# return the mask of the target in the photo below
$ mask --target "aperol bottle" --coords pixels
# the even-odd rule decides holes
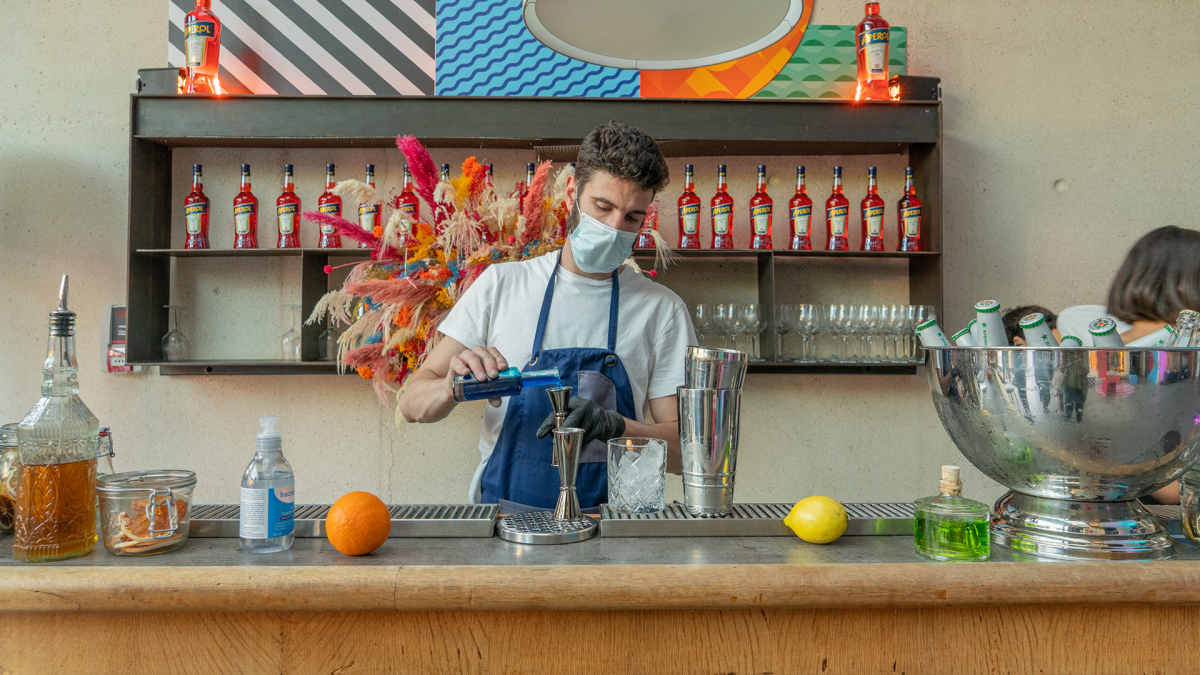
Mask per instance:
[[[328,216],[341,217],[342,198],[332,192],[336,185],[335,178],[335,164],[327,162],[327,172],[325,190],[318,200],[318,212]],[[334,226],[324,224],[320,225],[320,235],[318,247],[323,248],[341,248],[342,244],[340,235]]]
[[[733,222],[734,199],[727,193],[726,170],[726,165],[722,164],[718,166],[718,179],[717,190],[710,202],[710,208],[712,228],[712,239],[710,249],[734,249],[732,228]]]
[[[252,193],[249,164],[241,164],[241,185],[239,194],[235,196],[233,203],[235,232],[234,249],[258,249],[257,236],[257,214],[258,200]]]
[[[642,227],[635,242],[635,249],[656,249],[656,242],[652,233],[657,231],[658,223],[658,209],[657,200],[648,207]]]
[[[848,215],[848,199],[843,196],[842,177],[842,166],[834,166],[834,181],[831,195],[826,201],[827,250],[848,251],[848,236],[846,230],[846,226]]]
[[[375,227],[381,225],[381,212],[379,203],[360,202],[358,206],[358,221],[361,229],[369,233],[374,233]],[[374,164],[367,164],[365,170],[365,183],[373,189],[376,187],[374,176]],[[367,242],[360,242],[358,248],[363,249],[373,248],[373,245]]]
[[[865,251],[884,251],[884,246],[882,232],[885,204],[883,200],[877,195],[877,167],[868,167],[868,189],[867,196],[861,201],[862,242],[860,250]]]
[[[402,190],[398,200],[398,209],[403,212],[412,223],[416,223],[418,219],[419,207],[419,199],[414,193],[409,165],[405,163],[404,167],[402,181]]]
[[[523,212],[525,200],[527,194],[535,173],[535,163],[526,163],[526,178],[524,182],[518,182],[517,186],[518,206],[519,210]]]
[[[913,182],[913,167],[906,167],[905,194],[898,203],[897,209],[898,215],[899,238],[898,251],[921,251],[922,215],[922,202],[916,197]]]
[[[196,0],[195,8],[185,16],[184,27],[184,46],[187,74],[184,86],[184,94],[220,94],[218,60],[220,48],[221,23],[211,11],[211,0]]]
[[[810,228],[811,230],[812,200],[806,195],[805,172],[805,166],[798,166],[796,192],[789,202],[790,238],[789,250],[812,250]]]
[[[186,237],[184,245],[184,249],[208,249],[208,208],[209,202],[203,191],[202,178],[202,164],[193,164],[193,184],[191,193],[185,198],[184,206]]]
[[[751,214],[752,237],[750,249],[772,249],[772,221],[773,201],[767,193],[766,169],[765,165],[758,165],[756,194],[751,198],[749,205]]]
[[[857,48],[857,71],[858,85],[855,100],[890,100],[889,83],[889,52],[890,26],[879,14],[880,5],[876,2],[870,2],[865,5],[865,17],[855,28]]]
[[[697,249],[701,248],[700,236],[698,232],[698,222],[701,209],[701,199],[694,193],[693,170],[693,165],[689,164],[685,166],[685,176],[684,191],[677,201],[679,225],[679,249]]]
[[[283,189],[282,193],[277,200],[277,209],[278,231],[277,248],[300,248],[299,224],[301,200],[295,193],[293,179],[293,167],[290,163],[285,165]]]

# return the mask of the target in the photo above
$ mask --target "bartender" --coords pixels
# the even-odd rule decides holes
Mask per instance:
[[[687,308],[677,295],[624,265],[654,197],[668,182],[668,167],[654,139],[634,127],[612,122],[593,129],[581,144],[574,173],[565,186],[569,236],[561,250],[534,259],[491,265],[461,296],[439,328],[442,338],[410,379],[397,405],[408,422],[439,422],[455,408],[451,387],[455,376],[469,374],[480,380],[494,378],[511,364],[528,371],[558,368],[564,385],[574,387],[565,426],[582,428],[584,435],[576,488],[582,508],[595,509],[607,496],[607,440],[618,437],[652,437],[667,441],[667,470],[681,472],[676,389],[683,385],[686,346],[697,343]],[[559,492],[559,472],[551,464],[554,415],[544,388],[528,388],[507,399],[493,399],[484,411],[480,442],[481,461],[472,478],[468,494],[473,503],[499,503],[505,512],[553,509]],[[645,423],[647,408],[655,423]]]

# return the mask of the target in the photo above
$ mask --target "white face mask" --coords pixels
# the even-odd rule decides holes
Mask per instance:
[[[582,211],[576,203],[575,209],[579,214],[579,222],[569,236],[572,256],[580,269],[588,273],[610,273],[619,267],[632,254],[637,232],[625,232],[608,226]]]

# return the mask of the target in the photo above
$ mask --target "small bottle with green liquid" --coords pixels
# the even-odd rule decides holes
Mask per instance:
[[[962,485],[959,466],[941,466],[940,494],[916,500],[914,522],[916,552],[924,557],[941,561],[984,561],[990,557],[989,505],[962,497]]]

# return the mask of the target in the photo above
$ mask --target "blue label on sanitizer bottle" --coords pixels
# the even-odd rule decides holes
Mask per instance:
[[[241,488],[241,505],[239,521],[239,536],[248,539],[264,539],[285,536],[294,532],[294,485],[272,488]]]

